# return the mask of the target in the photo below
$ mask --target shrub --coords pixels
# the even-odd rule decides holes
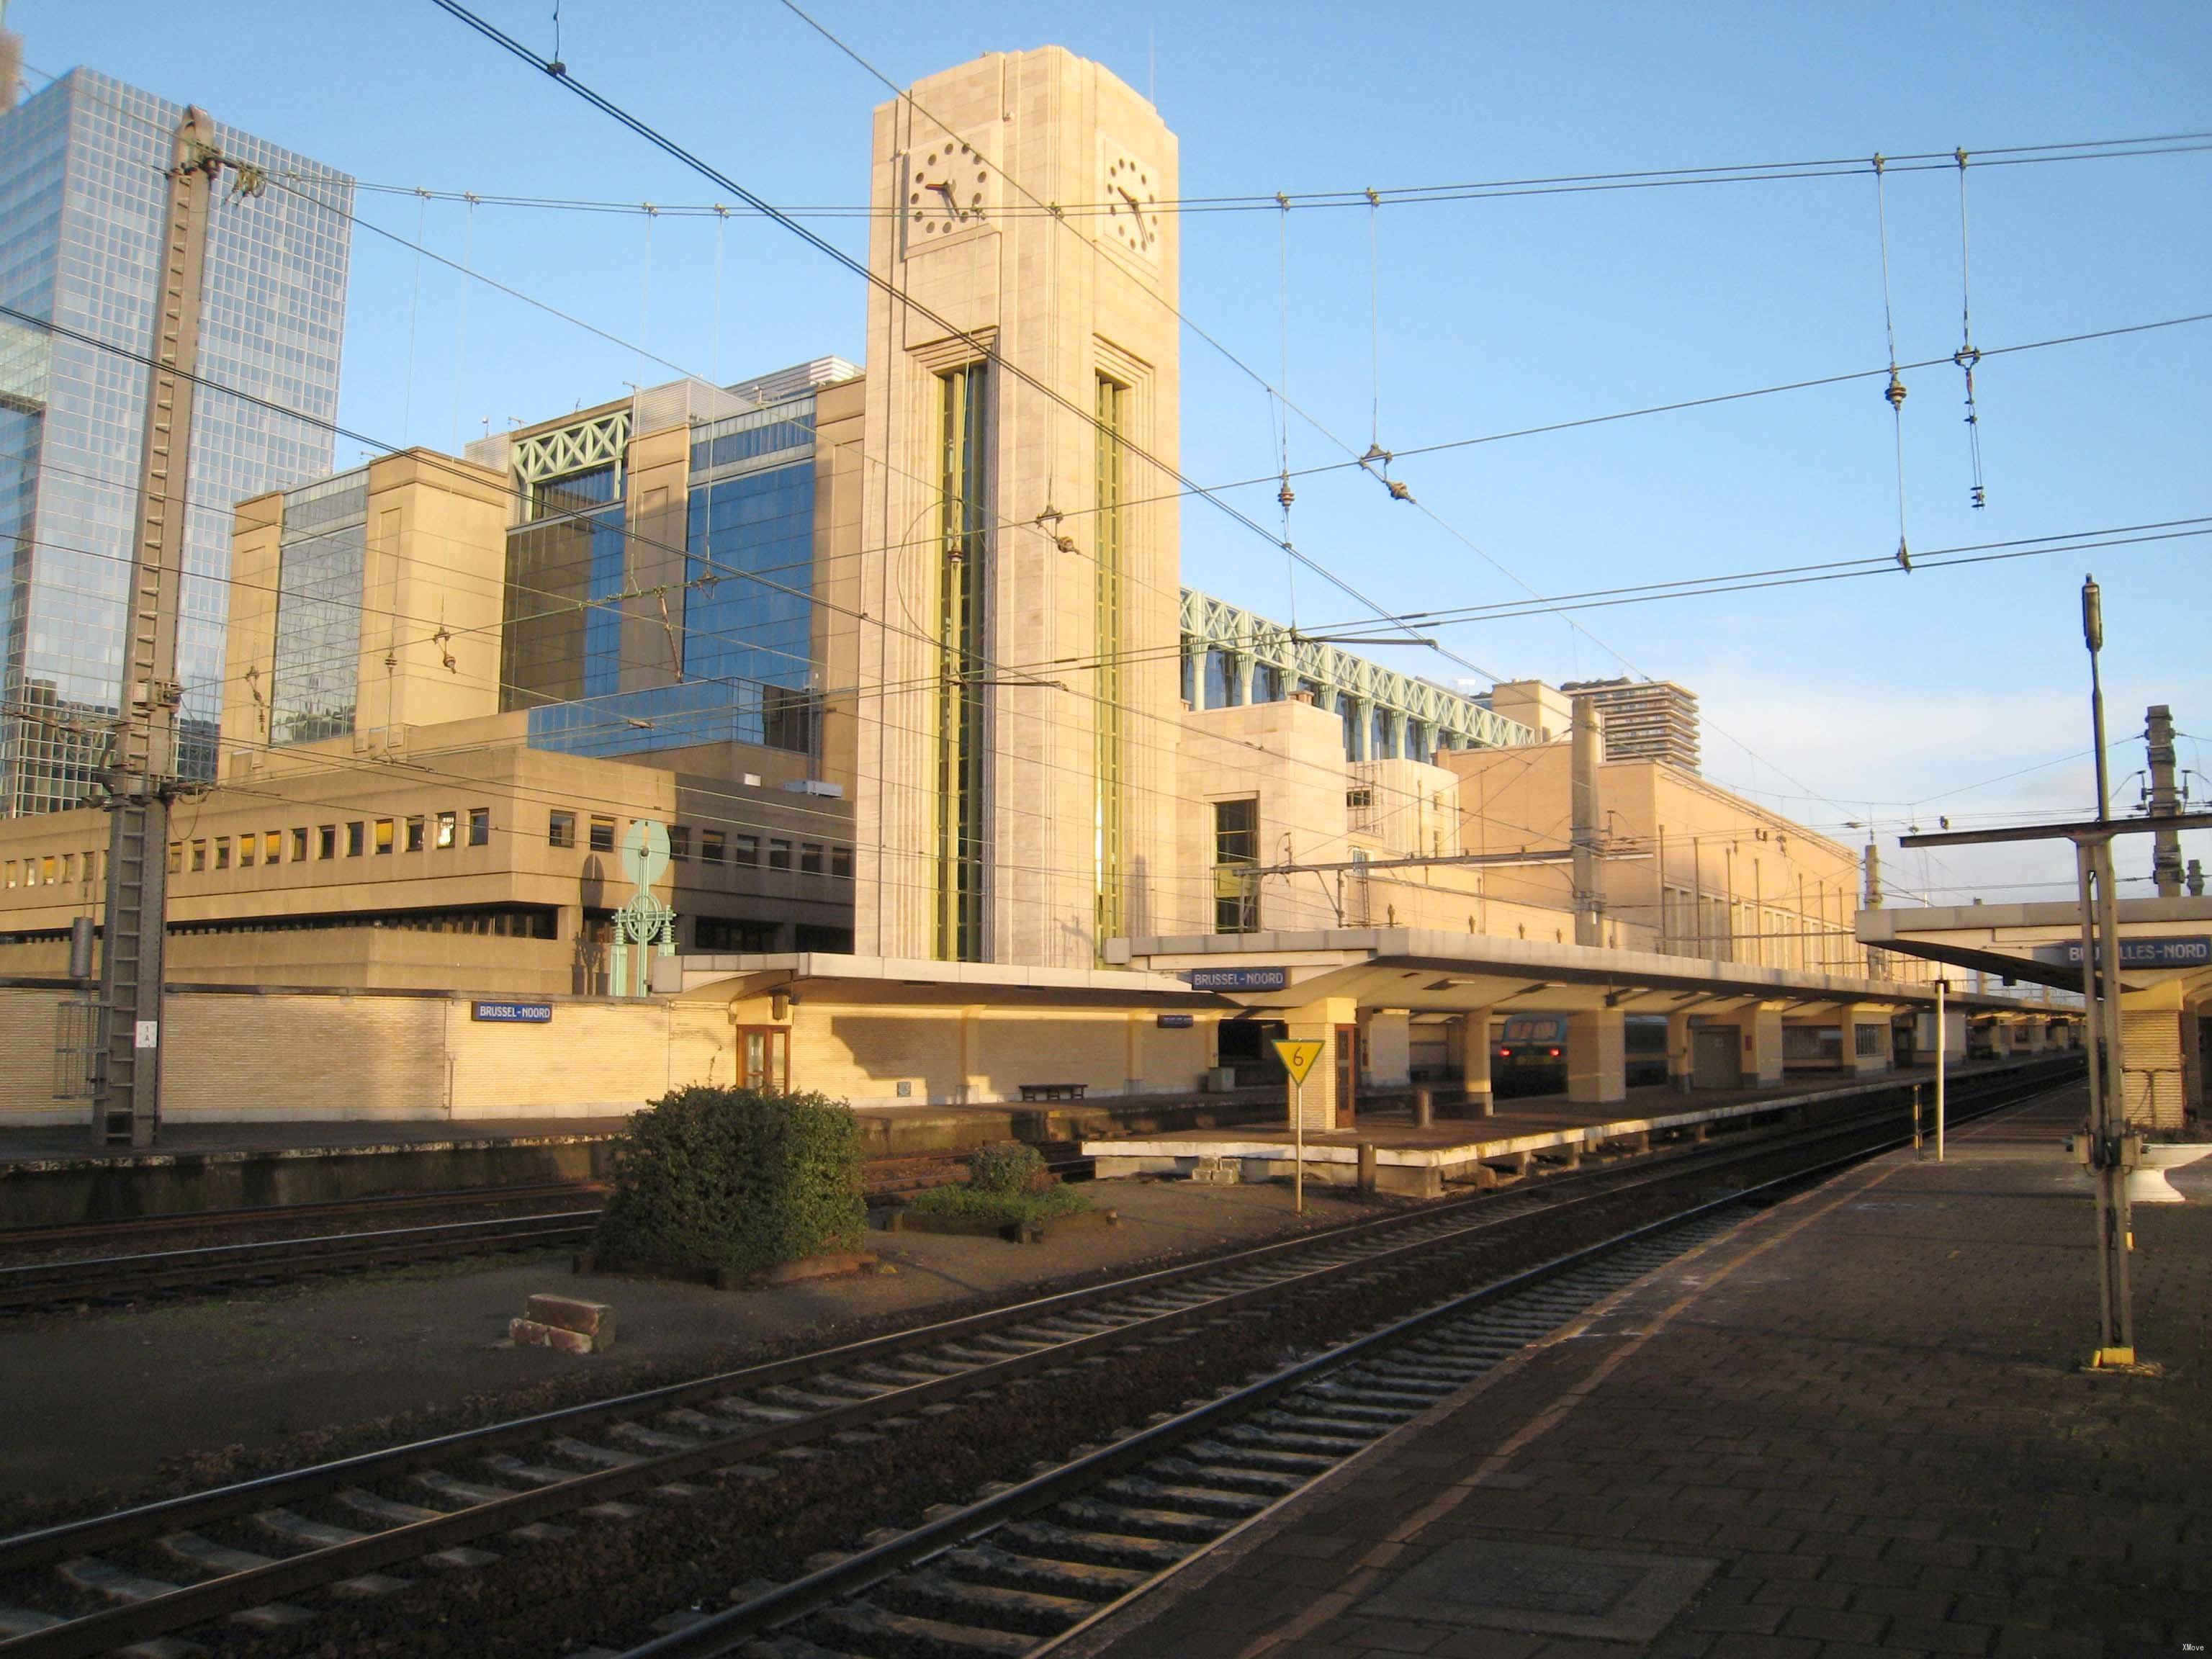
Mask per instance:
[[[694,1085],[672,1091],[629,1120],[629,1136],[617,1158],[616,1184],[597,1230],[593,1249],[609,1262],[750,1273],[823,1251],[858,1248],[865,1237],[866,1214],[861,1181],[862,1133],[848,1105],[824,1096]]]
[[[988,1144],[975,1149],[968,1160],[969,1188],[978,1192],[1012,1194],[1040,1191],[1054,1184],[1054,1178],[1047,1170],[1042,1155],[1033,1146],[1018,1140]]]
[[[1025,1192],[982,1189],[973,1184],[966,1187],[951,1186],[927,1189],[913,1196],[908,1207],[920,1212],[975,1218],[1002,1224],[1025,1224],[1053,1217],[1084,1212],[1092,1208],[1089,1197],[1047,1176],[1050,1183],[1040,1190]]]

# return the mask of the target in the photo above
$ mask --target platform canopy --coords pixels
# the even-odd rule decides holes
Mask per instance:
[[[1292,1008],[1324,998],[1352,998],[1363,1006],[1442,1014],[1496,1007],[1564,1012],[1609,1008],[1639,1013],[1692,1012],[1749,1002],[1787,1004],[1789,1016],[1809,1018],[1847,1006],[1885,1006],[1899,1011],[1933,1006],[1932,986],[1604,947],[1405,928],[1349,928],[1275,933],[1156,937],[1108,941],[1108,962],[1176,976],[1251,1008]],[[2041,1012],[2022,998],[1980,995],[1960,1000],[1984,1010]]]
[[[1121,1006],[1196,1010],[1223,1006],[1223,1000],[1171,975],[1117,969],[1075,969],[951,962],[804,951],[755,953],[696,953],[659,958],[653,965],[653,990],[686,1000],[718,1001],[775,992],[813,992],[827,1000],[917,1005],[1088,1007]]]
[[[2080,907],[2070,902],[1861,910],[1855,928],[1860,942],[1981,973],[2079,993],[2082,988]],[[2166,988],[2191,1005],[2212,997],[2212,896],[2123,898],[2117,905],[2121,938],[2121,985],[2124,993]]]

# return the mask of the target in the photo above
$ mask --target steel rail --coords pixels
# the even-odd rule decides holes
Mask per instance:
[[[205,1521],[242,1513],[280,1498],[307,1498],[363,1480],[409,1473],[455,1455],[505,1447],[598,1422],[621,1422],[707,1399],[857,1364],[1122,1297],[1139,1296],[1199,1278],[1235,1273],[1300,1252],[1321,1251],[1449,1218],[1468,1210],[1535,1194],[1520,1187],[1504,1193],[1476,1193],[1407,1212],[1335,1225],[1234,1251],[866,1339],[478,1428],[460,1431],[0,1539],[0,1571],[12,1571],[147,1533],[185,1516]],[[1514,1221],[1674,1178],[1685,1163],[1706,1171],[1784,1151],[1793,1142],[1863,1132],[1868,1120],[1901,1109],[1893,1104],[1869,1109],[1849,1120],[1744,1146],[1647,1155],[1629,1166],[1595,1166],[1544,1178],[1545,1189],[1611,1183],[1494,1221]],[[2013,1079],[1983,1079],[1978,1081],[1996,1085]]]
[[[34,1307],[64,1300],[134,1294],[146,1291],[221,1283],[275,1271],[288,1278],[344,1266],[424,1257],[441,1258],[529,1243],[570,1241],[590,1235],[600,1212],[590,1210],[335,1235],[199,1247],[118,1257],[73,1258],[0,1267],[0,1310]]]
[[[0,1655],[94,1654],[633,1492],[901,1414],[919,1406],[1152,1336],[1165,1329],[1346,1273],[1367,1273],[1510,1225],[1753,1157],[1772,1157],[1794,1143],[1865,1131],[1861,1121],[1716,1155],[1706,1153],[1613,1184],[1436,1235],[1434,1225],[1486,1200],[1482,1195],[1378,1220],[1354,1223],[1217,1257],[702,1378],[314,1466],[0,1540],[0,1570],[19,1571],[87,1549],[139,1540],[186,1520],[202,1522],[509,1445],[542,1440],[563,1427],[641,1416],[704,1397],[742,1392],[1171,1285],[1189,1279],[1229,1273],[1297,1251],[1319,1252],[1405,1229],[1425,1229],[1428,1236],[1175,1308],[840,1407],[592,1473],[229,1574],[0,1644]],[[1893,1115],[1894,1103],[1856,1116]],[[1984,1084],[2001,1087],[2019,1080],[1987,1079]]]
[[[1261,1379],[860,1552],[622,1654],[621,1659],[712,1659],[743,1642],[1057,1502],[1325,1375],[1490,1303],[1501,1300],[1692,1222],[1840,1171],[1911,1143],[1909,1134],[1761,1182],[1504,1276],[1283,1368]],[[1060,1632],[1040,1640],[1038,1652],[1059,1644],[1150,1590],[1194,1559],[1298,1498],[1310,1480]],[[1960,1119],[1972,1121],[2078,1086],[2072,1079],[2016,1098],[1988,1103]]]
[[[37,1224],[0,1231],[0,1252],[44,1248],[79,1239],[122,1238],[142,1234],[181,1233],[331,1218],[341,1216],[442,1206],[469,1207],[500,1203],[537,1202],[568,1196],[586,1197],[605,1194],[609,1183],[601,1180],[588,1180],[393,1194],[375,1198],[280,1204]]]

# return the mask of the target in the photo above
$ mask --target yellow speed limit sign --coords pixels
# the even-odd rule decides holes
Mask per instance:
[[[1322,1040],[1275,1040],[1273,1046],[1294,1084],[1302,1085],[1308,1077],[1326,1045]]]

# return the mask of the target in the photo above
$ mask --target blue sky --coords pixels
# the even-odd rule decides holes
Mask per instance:
[[[2212,10],[2200,5],[1742,7],[889,6],[820,0],[819,20],[901,82],[983,52],[1055,42],[1103,62],[1157,102],[1181,137],[1185,196],[1250,195],[2028,145],[2212,130]],[[1381,442],[1395,450],[1883,365],[1887,359],[1874,181],[1844,178],[1389,206],[1376,218],[1381,328],[1370,336],[1368,213],[1327,211],[1273,212],[1186,216],[1182,309],[1269,380],[1278,375],[1286,262],[1291,396],[1357,450],[1370,438],[1379,346]],[[2201,539],[1589,611],[1448,629],[1443,642],[1486,672],[1557,679],[1634,672],[1682,680],[1704,698],[1708,774],[1842,836],[1844,820],[1990,822],[2082,809],[2090,800],[2086,684],[2075,594],[2086,568],[2105,586],[2115,781],[2139,769],[2143,705],[2174,706],[2183,765],[2212,772],[2212,540]],[[1899,533],[1890,416],[1877,380],[1407,459],[1401,475],[1449,530],[1352,473],[1301,482],[1292,531],[1303,548],[1395,608],[1481,605],[1519,595],[1500,564],[1543,594],[1889,553]],[[383,185],[626,202],[701,203],[713,191],[422,1],[346,8],[234,1],[218,22],[142,0],[16,0],[8,15],[39,70],[88,63]],[[1904,424],[1909,540],[1917,551],[2212,514],[2212,323],[1989,359],[1978,375],[1990,506],[1972,510],[1959,371],[1911,372]],[[362,214],[678,363],[729,380],[826,352],[862,355],[860,283],[769,224],[729,221],[716,331],[713,221],[479,208],[365,193]],[[562,0],[561,52],[575,73],[780,204],[855,204],[863,196],[873,82],[778,3]],[[2212,152],[1967,171],[1974,337],[1984,349],[2212,310]],[[443,446],[667,373],[455,276],[362,232],[356,234],[343,416],[366,433]],[[1885,191],[1899,359],[1944,359],[1960,343],[1960,206],[1955,169],[1891,175]],[[1183,470],[1206,483],[1267,475],[1276,465],[1267,400],[1242,370],[1186,336]],[[1293,609],[1283,556],[1200,501],[1183,509],[1185,580],[1281,617]],[[1900,884],[2003,896],[2063,866],[2034,850],[1889,856]],[[483,0],[485,15],[542,51],[553,46],[552,0]],[[1350,623],[1360,609],[1304,575],[1295,593],[1301,623]],[[1296,427],[1293,465],[1339,459],[1328,439]],[[834,216],[809,222],[857,253],[866,224]],[[1468,668],[1417,652],[1401,664],[1449,681]],[[1272,520],[1272,483],[1231,498]]]

